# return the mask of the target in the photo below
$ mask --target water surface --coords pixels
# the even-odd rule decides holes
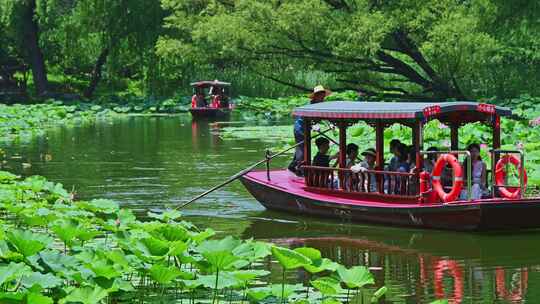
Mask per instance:
[[[238,181],[191,205],[183,211],[187,219],[202,227],[210,227],[222,234],[232,234],[240,237],[270,240],[288,246],[306,245],[318,248],[327,256],[349,265],[367,265],[375,273],[378,285],[386,285],[390,289],[386,303],[426,303],[437,298],[447,297],[454,303],[540,303],[540,257],[539,232],[512,234],[482,234],[458,233],[365,225],[317,218],[296,216],[264,210],[243,188]],[[23,175],[39,174],[62,184],[68,189],[74,189],[79,199],[108,198],[141,212],[150,209],[179,204],[215,185],[252,163],[261,159],[268,144],[261,140],[223,140],[218,136],[220,128],[228,124],[204,121],[192,123],[190,115],[157,117],[127,117],[93,125],[70,128],[56,128],[48,132],[46,137],[40,137],[23,144],[3,144],[8,156],[8,169]],[[273,162],[277,166],[283,166],[289,161],[286,157]]]

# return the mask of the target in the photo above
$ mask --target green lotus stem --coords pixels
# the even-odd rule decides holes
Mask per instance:
[[[219,303],[219,299],[218,298],[218,302],[216,302],[216,300],[218,292],[217,287],[218,287],[219,273],[219,268],[216,268],[216,278],[215,282],[214,295],[212,303],[218,303]]]
[[[281,303],[285,303],[284,297],[284,293],[285,277],[285,269],[283,266],[282,282],[282,290],[281,299]]]
[[[349,302],[350,289],[347,289],[347,298],[346,303],[350,303]]]

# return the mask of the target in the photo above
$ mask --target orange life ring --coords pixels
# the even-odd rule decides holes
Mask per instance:
[[[509,154],[506,154],[497,162],[495,170],[495,181],[498,188],[500,193],[503,197],[510,198],[519,198],[521,190],[519,187],[502,187],[505,183],[506,173],[503,168],[509,163],[513,164],[517,169],[518,171],[522,170],[523,178],[523,188],[525,189],[527,182],[527,175],[525,170],[522,166],[520,159],[513,155]]]
[[[463,299],[464,293],[464,284],[463,271],[460,265],[456,261],[443,259],[436,262],[434,269],[434,291],[437,298],[444,298],[448,297],[445,295],[444,288],[443,279],[446,271],[448,271],[452,277],[454,282],[453,291],[453,296],[449,299],[449,303],[461,303]]]
[[[433,189],[439,196],[443,202],[450,202],[456,200],[460,193],[463,186],[463,172],[462,168],[457,159],[454,155],[450,154],[442,154],[438,159],[434,166],[433,170],[432,179]],[[454,180],[452,188],[450,192],[446,193],[443,188],[441,181],[441,174],[443,170],[447,164],[450,164],[454,172]]]

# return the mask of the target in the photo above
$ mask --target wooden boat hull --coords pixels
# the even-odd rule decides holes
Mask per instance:
[[[231,109],[229,108],[190,108],[189,110],[193,118],[220,118],[227,117],[231,114]]]
[[[379,224],[462,231],[483,231],[529,229],[540,228],[540,199],[506,200],[491,200],[466,202],[442,205],[443,204],[425,205],[419,204],[385,203],[362,200],[353,200],[349,198],[332,195],[323,195],[304,190],[298,181],[286,183],[274,180],[270,182],[266,180],[266,172],[252,172],[242,177],[241,181],[250,193],[264,206],[268,209],[278,210],[302,214]],[[274,170],[273,175],[277,175],[277,179],[283,179],[284,172],[277,174]]]

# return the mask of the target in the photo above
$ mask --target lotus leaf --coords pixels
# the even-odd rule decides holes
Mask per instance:
[[[258,288],[253,288],[249,289],[247,293],[249,297],[250,298],[254,301],[256,302],[260,302],[272,295],[271,294],[271,290],[267,287],[256,287]]]
[[[23,263],[13,263],[13,262],[5,266],[0,266],[0,286],[3,284],[12,280],[21,278],[26,275],[32,273],[31,268],[29,267]]]
[[[227,272],[220,272],[218,276],[217,285],[217,289],[221,289],[234,287],[240,285],[241,283],[235,276]],[[216,275],[199,275],[196,280],[199,283],[203,286],[212,289],[216,287]]]
[[[284,284],[280,285],[278,284],[274,284],[272,285],[271,286],[271,295],[276,296],[274,297],[280,298],[287,299],[291,297],[296,296],[296,292],[299,291],[303,290],[304,288],[302,284]]]
[[[344,266],[340,266],[337,270],[339,276],[342,282],[349,288],[360,288],[366,285],[370,284],[374,284],[374,280],[373,276],[366,267],[362,266],[356,266],[348,269]]]
[[[159,264],[155,264],[150,268],[149,273],[152,279],[161,284],[168,284],[183,274],[183,271],[182,271],[175,267],[169,267]]]
[[[16,249],[20,253],[24,256],[27,257],[31,256],[39,252],[51,244],[53,240],[49,237],[47,235],[35,233],[27,230],[24,231],[20,230],[14,230],[7,233],[7,239]]]
[[[290,249],[276,246],[273,246],[271,250],[273,255],[284,268],[288,270],[301,267],[305,265],[311,265],[311,260],[307,257],[300,253]]]
[[[171,221],[175,221],[176,220],[182,216],[182,214],[180,211],[173,209],[167,209],[158,214],[159,213],[148,212],[148,217],[157,219],[161,221],[166,223]]]
[[[39,285],[41,288],[46,289],[57,287],[63,285],[63,280],[55,276],[51,273],[44,274],[37,272],[32,272],[32,273],[24,275],[22,281],[21,280],[22,285],[26,287],[26,288],[30,288],[35,285]]]
[[[320,291],[323,295],[327,296],[331,296],[336,295],[342,292],[343,291],[340,285],[339,281],[331,277],[323,277],[317,279],[310,282],[313,287]]]
[[[67,288],[66,291],[68,294],[67,296],[59,301],[60,304],[74,302],[79,302],[85,304],[97,304],[101,302],[101,300],[108,296],[108,292],[104,289],[97,286],[93,287],[85,286],[86,287],[74,288]]]

